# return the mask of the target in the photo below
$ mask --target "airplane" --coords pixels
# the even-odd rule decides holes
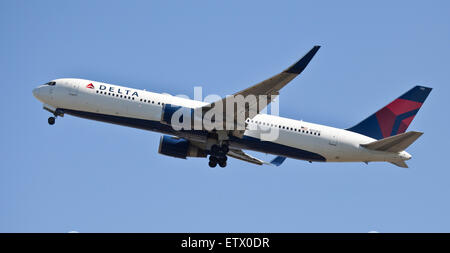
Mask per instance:
[[[53,125],[57,117],[62,117],[67,114],[78,117],[161,133],[158,153],[177,158],[198,157],[209,158],[209,167],[226,167],[228,157],[259,165],[265,164],[279,166],[288,158],[314,162],[387,162],[404,168],[408,168],[406,161],[412,158],[405,150],[424,133],[406,130],[433,88],[422,86],[416,86],[357,124],[347,129],[341,129],[263,113],[268,104],[275,101],[280,90],[303,71],[321,46],[314,46],[306,55],[282,72],[248,88],[236,93],[232,97],[254,95],[256,99],[241,107],[225,110],[224,104],[230,96],[211,103],[105,83],[82,79],[70,78],[56,79],[34,88],[32,94],[43,103],[43,108],[53,114],[48,120],[48,124]],[[189,113],[184,114],[201,120],[211,108],[224,109],[221,113],[209,118],[214,123],[219,123],[210,129],[202,125],[193,129],[175,127],[174,115],[181,109]],[[272,161],[267,162],[247,154],[244,150],[256,151],[277,156]],[[262,136],[268,131],[276,132],[276,138],[266,139]],[[185,122],[182,115],[177,121],[192,125],[193,120],[186,116]],[[231,122],[234,128],[219,128],[224,125],[224,120]],[[255,107],[264,96],[268,97],[267,103]],[[243,122],[239,122],[238,117],[243,118]]]

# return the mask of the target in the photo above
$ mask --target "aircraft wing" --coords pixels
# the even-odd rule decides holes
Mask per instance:
[[[279,91],[303,71],[320,48],[320,46],[314,46],[309,52],[298,61],[280,73],[248,88],[208,105],[202,107],[203,114],[215,106],[222,106],[224,129],[227,129],[224,122],[234,122],[235,128],[242,131],[233,132],[234,135],[241,137],[245,129],[245,122],[237,122],[238,116],[239,115],[243,116],[243,119],[252,118],[259,113],[271,102],[279,95]],[[249,100],[248,106],[242,106],[242,108],[238,108],[235,105],[233,111],[227,112],[226,107],[226,100],[241,95],[245,98],[250,95],[254,95],[257,100]],[[267,100],[264,104],[260,100],[260,96],[264,96]],[[233,117],[232,120],[228,118]]]
[[[274,158],[271,162],[266,162],[257,158],[254,157],[246,153],[240,149],[234,148],[230,148],[229,152],[228,150],[227,156],[247,162],[259,165],[267,165],[280,166],[286,159],[286,157],[278,156]],[[184,138],[190,141],[193,145],[202,150],[206,150],[205,144],[188,138]],[[181,139],[181,137],[173,137],[176,138]]]
[[[252,156],[246,153],[239,149],[230,149],[227,155],[236,159],[259,165],[264,165],[262,164],[270,165],[279,166],[284,162],[286,158],[284,157],[278,156],[275,158],[270,162],[266,162]]]
[[[248,95],[256,95],[254,96],[264,95],[268,96],[273,95],[279,95],[279,91],[292,80],[304,70],[309,63],[320,48],[320,46],[314,46],[309,52],[298,61],[282,72],[274,76],[237,93],[233,94],[233,96],[239,95],[243,95],[244,97]],[[259,108],[260,110],[265,109],[263,108]]]
[[[239,149],[230,149],[227,155],[236,159],[259,165],[267,164],[271,164],[266,162],[251,156]]]

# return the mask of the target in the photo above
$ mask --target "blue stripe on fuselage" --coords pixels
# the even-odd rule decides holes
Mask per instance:
[[[239,147],[239,148],[252,150],[297,159],[311,161],[327,161],[324,157],[315,153],[268,141],[261,141],[260,139],[248,136],[243,136],[243,138],[239,138],[234,136],[230,136],[230,145]],[[61,109],[64,113],[83,118],[126,126],[140,129],[153,131],[165,134],[174,135],[179,135],[180,131],[175,131],[170,125],[163,124],[158,121],[155,121],[133,118],[102,114],[81,111],[66,109]],[[181,131],[182,132],[188,132],[203,135],[209,134],[205,131],[195,130],[187,131]]]

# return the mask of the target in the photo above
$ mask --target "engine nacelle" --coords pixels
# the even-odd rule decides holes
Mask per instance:
[[[207,155],[205,151],[198,148],[192,145],[188,140],[180,138],[176,138],[171,136],[163,135],[165,136],[161,136],[158,153],[169,156],[173,157],[186,159],[188,157],[206,157]]]

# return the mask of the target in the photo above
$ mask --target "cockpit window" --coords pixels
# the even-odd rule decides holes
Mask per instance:
[[[46,85],[53,86],[57,83],[55,82],[49,82],[44,85]]]

